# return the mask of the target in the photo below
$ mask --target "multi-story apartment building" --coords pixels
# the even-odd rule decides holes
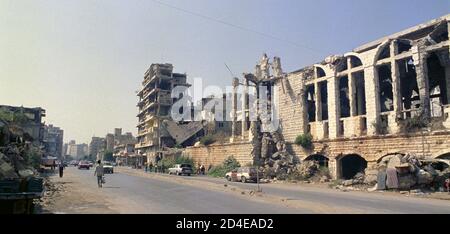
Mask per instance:
[[[91,141],[89,145],[89,155],[92,157],[96,157],[99,151],[104,150],[106,147],[106,140],[105,138],[97,137],[92,137]]]
[[[49,126],[44,126],[44,136],[43,140],[45,149],[45,151],[48,156],[55,157],[62,159],[64,155],[63,152],[63,139],[64,131],[58,127],[54,127],[53,125],[47,125]]]
[[[186,74],[173,73],[173,64],[152,64],[149,69],[145,72],[144,79],[142,83],[142,89],[138,92],[139,101],[137,105],[139,108],[139,112],[137,116],[139,118],[139,122],[137,126],[138,130],[136,149],[140,155],[146,156],[148,160],[154,159],[158,154],[162,147],[174,144],[173,140],[168,134],[161,130],[161,122],[167,119],[171,119],[170,116],[172,104],[178,100],[178,98],[172,98],[171,93],[172,89],[178,86],[189,87]]]

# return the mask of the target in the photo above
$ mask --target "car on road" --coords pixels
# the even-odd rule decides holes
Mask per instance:
[[[105,174],[113,174],[114,172],[114,167],[112,162],[106,161],[103,164],[103,169]]]
[[[90,166],[88,162],[86,161],[80,161],[78,165],[78,169],[85,169],[89,170],[90,168]]]
[[[226,173],[225,178],[229,181],[231,181],[235,182],[240,181],[244,183],[251,181],[256,182],[257,180],[257,172],[256,168],[252,167],[241,167]]]
[[[193,170],[192,165],[188,164],[175,164],[174,167],[170,168],[169,169],[169,174],[180,175],[186,175],[190,176],[193,172]]]

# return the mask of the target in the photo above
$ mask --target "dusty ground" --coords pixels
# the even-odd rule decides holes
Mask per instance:
[[[65,173],[63,178],[59,178],[59,175],[55,174],[48,174],[46,177],[46,181],[45,185],[46,189],[44,197],[40,199],[36,206],[39,213],[70,213],[75,214],[80,213],[119,213],[119,210],[114,208],[113,204],[103,199],[99,200],[102,195],[100,190],[94,190],[86,188],[81,182],[77,176],[72,173]]]

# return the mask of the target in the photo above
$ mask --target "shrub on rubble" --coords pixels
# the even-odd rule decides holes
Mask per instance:
[[[295,144],[299,145],[306,149],[310,149],[312,146],[312,135],[308,133],[306,134],[302,134],[297,136],[295,140]]]
[[[212,176],[213,177],[225,177],[225,174],[241,166],[239,162],[232,156],[231,156],[224,160],[224,162],[220,165],[214,166],[208,171],[208,175]]]

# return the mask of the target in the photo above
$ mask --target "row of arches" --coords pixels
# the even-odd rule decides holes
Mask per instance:
[[[423,109],[433,117],[443,117],[443,106],[450,103],[450,96],[448,72],[448,46],[442,45],[449,39],[448,24],[445,20],[423,29],[419,37],[411,37],[407,35],[400,38],[384,40],[371,53],[364,53],[348,52],[343,57],[331,56],[324,61],[334,66],[319,64],[314,64],[314,76],[320,84],[315,86],[311,84],[307,87],[306,94],[307,99],[306,112],[308,116],[308,121],[312,122],[328,120],[327,89],[327,79],[318,79],[325,77],[335,77],[339,93],[337,97],[337,115],[341,118],[366,115],[366,105],[365,84],[366,80],[365,67],[373,66],[375,71],[373,77],[366,77],[373,80],[379,87],[377,91],[378,110],[382,113],[393,111],[401,112],[403,120],[418,115],[418,110]],[[414,47],[420,48],[421,60],[414,55]],[[429,49],[428,46],[442,44],[438,49]],[[425,92],[418,92],[426,88]]]
[[[337,173],[336,177],[339,179],[349,179],[353,178],[356,174],[360,172],[364,172],[367,167],[368,163],[363,157],[358,154],[347,154],[336,157],[336,173]],[[321,154],[311,154],[302,161],[316,161],[322,167],[329,168],[329,157]],[[450,160],[450,151],[439,155],[434,158],[439,159],[445,159]],[[378,159],[377,162],[379,162],[385,157],[392,154],[386,154]]]

